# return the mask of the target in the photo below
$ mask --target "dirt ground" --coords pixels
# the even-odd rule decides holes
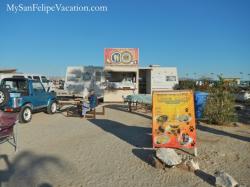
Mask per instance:
[[[157,169],[152,166],[149,158],[154,152],[151,148],[151,117],[142,113],[140,114],[130,113],[126,111],[123,105],[110,105],[106,110],[105,116],[99,116],[94,120],[88,120],[75,117],[65,117],[62,112],[51,116],[43,113],[34,114],[31,122],[27,124],[18,124],[16,129],[18,138],[18,152],[14,153],[13,149],[10,145],[5,143],[0,145],[0,187],[27,187],[32,186],[47,187],[54,186],[52,187],[119,186],[191,186],[204,187],[213,185],[214,180],[213,175],[216,170],[223,170],[231,175],[241,184],[250,185],[250,125],[240,125],[237,127],[221,127],[203,124],[198,124],[197,129],[198,159],[201,170],[201,172],[195,174],[179,168],[164,169]]]

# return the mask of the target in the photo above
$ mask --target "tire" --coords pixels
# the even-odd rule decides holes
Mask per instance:
[[[1,107],[7,104],[9,100],[10,96],[8,91],[6,89],[0,88],[0,107]]]
[[[21,110],[19,114],[19,122],[22,123],[27,123],[31,121],[32,117],[32,111],[30,107],[28,106],[24,106]]]
[[[47,108],[47,112],[48,114],[52,114],[56,113],[57,109],[57,103],[54,101],[52,101]]]

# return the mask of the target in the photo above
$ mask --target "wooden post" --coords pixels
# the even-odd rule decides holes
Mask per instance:
[[[66,116],[68,117],[69,115],[69,108],[67,108]]]
[[[101,107],[103,108],[103,115],[105,115],[105,106]]]
[[[198,155],[197,151],[197,147],[194,147],[194,156],[197,157]]]
[[[128,101],[128,104],[129,112],[132,112],[131,103],[131,101]]]
[[[93,118],[96,119],[96,109],[94,107],[93,114]]]

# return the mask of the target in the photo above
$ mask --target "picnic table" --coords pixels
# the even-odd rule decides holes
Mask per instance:
[[[66,112],[66,116],[69,117],[74,117],[79,116],[83,117],[92,116],[91,118],[95,119],[96,117],[96,115],[103,115],[105,114],[105,110],[104,106],[102,106],[102,110],[101,112],[97,112],[96,110],[97,106],[97,103],[94,103],[94,104],[86,100],[82,99],[74,99],[76,100],[58,101],[59,107],[60,108],[65,105],[69,106],[73,106],[73,108],[71,107],[67,107]]]
[[[128,96],[124,98],[124,102],[127,103],[128,103],[128,108],[131,113],[133,111],[131,110],[136,110],[140,108],[144,108],[147,113],[148,109],[152,107],[152,95],[150,94],[134,94],[132,95],[128,95]]]

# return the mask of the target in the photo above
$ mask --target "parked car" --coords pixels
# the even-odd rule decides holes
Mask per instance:
[[[235,94],[235,100],[237,101],[244,102],[248,100],[250,100],[250,93],[246,91],[242,90],[244,91],[238,92],[240,93]]]
[[[41,82],[44,87],[46,91],[52,92],[55,91],[55,85],[53,85],[53,83],[48,80],[46,76],[37,74],[21,73],[9,73],[5,74],[0,74],[0,81],[4,78],[26,78],[36,80]]]
[[[3,78],[0,84],[0,110],[7,112],[19,112],[19,121],[22,123],[26,123],[31,120],[33,111],[37,110],[46,109],[46,113],[52,114],[56,112],[57,108],[57,104],[56,97],[55,93],[51,92],[46,92],[45,89],[40,81],[31,79],[23,78]]]

